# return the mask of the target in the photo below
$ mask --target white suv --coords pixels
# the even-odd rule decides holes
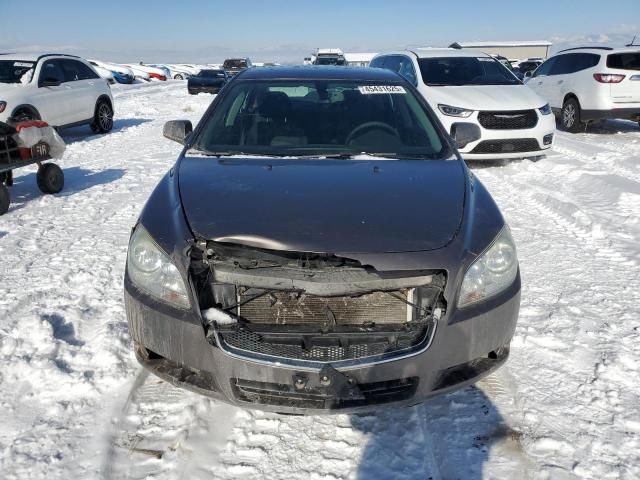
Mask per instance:
[[[110,88],[106,80],[100,77],[92,67],[84,60],[75,56],[55,54],[36,55],[30,54],[0,54],[0,121],[6,122],[10,118],[16,120],[41,119],[58,128],[89,124],[95,133],[108,133],[113,127],[113,100]]]
[[[447,130],[452,134],[456,123],[469,122],[478,125],[481,139],[458,148],[465,159],[521,158],[541,155],[552,146],[555,129],[555,122],[549,105],[498,61],[489,55],[477,52],[451,48],[441,49],[423,48],[377,55],[371,62],[369,66],[389,69],[398,73],[414,85],[432,107]]]
[[[530,78],[526,79],[526,84],[548,100],[553,110],[560,115],[560,121],[565,130],[576,132],[584,129],[585,122],[609,118],[629,119],[640,122],[640,48],[636,47],[625,48],[596,47],[584,48],[575,48],[564,50],[553,56],[536,69]]]

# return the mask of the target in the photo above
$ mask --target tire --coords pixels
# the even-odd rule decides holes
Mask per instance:
[[[182,75],[180,74],[176,74],[174,77],[174,79],[178,80],[182,80],[184,79]]]
[[[64,174],[61,168],[57,165],[53,163],[45,163],[40,166],[37,173],[37,184],[39,189],[46,194],[54,194],[60,192],[64,186]]]
[[[94,133],[102,134],[110,132],[113,127],[113,110],[109,102],[100,99],[96,105],[93,122],[91,124],[91,128]]]
[[[574,133],[579,132],[585,128],[580,119],[581,117],[580,107],[578,101],[574,98],[569,98],[564,103],[561,111],[560,122],[564,130]]]
[[[10,196],[9,189],[4,185],[0,185],[0,215],[4,215],[8,210],[10,205]]]

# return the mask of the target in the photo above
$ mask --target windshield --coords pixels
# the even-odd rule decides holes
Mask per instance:
[[[513,85],[522,83],[498,61],[490,57],[440,57],[438,58],[422,58],[418,60],[424,83],[430,86],[453,86],[476,85]]]
[[[316,58],[315,64],[318,65],[343,65],[345,64],[345,60],[343,57],[335,56],[320,56]]]
[[[0,60],[0,83],[25,83],[30,81],[30,76],[26,77],[24,75],[34,68],[35,62],[10,60]]]
[[[231,87],[209,117],[194,147],[204,153],[230,155],[239,153],[284,156],[321,156],[328,155],[347,156],[367,153],[393,157],[400,156],[427,158],[442,158],[448,155],[448,144],[442,138],[432,116],[412,92],[399,85],[349,81],[303,80],[275,81],[232,81]]]
[[[242,69],[247,68],[247,63],[245,60],[239,59],[232,59],[230,60],[225,60],[224,65],[223,63],[223,68],[228,69]]]

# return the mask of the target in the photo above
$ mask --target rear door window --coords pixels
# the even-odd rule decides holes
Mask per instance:
[[[573,71],[575,72],[583,70],[594,67],[600,62],[600,55],[589,53],[579,53],[581,54],[576,54],[576,58],[574,66],[575,70]]]
[[[48,60],[42,66],[39,78],[40,82],[45,81],[52,81],[61,83],[65,82],[65,74],[63,70],[62,65],[60,60]]]
[[[559,56],[551,70],[551,75],[571,74],[596,66],[600,60],[600,55],[589,53],[574,53]]]
[[[98,78],[98,75],[93,72],[90,68],[82,63],[75,60],[66,59],[61,61],[64,73],[65,82],[71,82],[75,81],[93,79]]]
[[[607,67],[609,68],[625,70],[640,71],[640,52],[630,52],[626,53],[622,53],[612,54],[608,55],[607,60]]]
[[[575,54],[568,54],[564,55],[557,56],[555,62],[551,68],[549,75],[560,75],[565,74],[572,73],[574,66],[574,60]]]

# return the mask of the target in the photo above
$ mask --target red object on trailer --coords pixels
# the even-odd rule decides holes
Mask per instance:
[[[20,122],[14,125],[14,127],[17,133],[26,128],[36,127],[39,128],[50,126],[47,122],[40,120],[32,120],[28,121]],[[30,160],[32,157],[32,148],[18,148],[19,153],[21,160]]]

